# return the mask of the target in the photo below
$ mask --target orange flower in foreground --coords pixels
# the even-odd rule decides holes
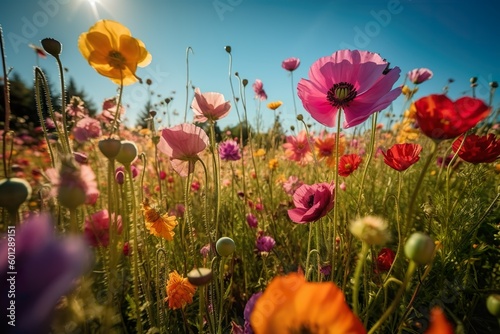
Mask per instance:
[[[114,82],[119,85],[123,79],[123,85],[129,85],[139,80],[135,73],[138,66],[142,67],[146,66],[150,63],[152,58],[151,54],[147,51],[143,42],[131,36],[130,31],[124,26],[117,22],[109,20],[101,20],[91,27],[88,32],[81,34],[78,41],[79,50],[93,68],[100,74],[109,78]]]
[[[303,275],[298,273],[293,273],[288,275],[274,278],[261,296],[257,300],[250,317],[252,329],[257,334],[321,333],[328,334],[341,334],[346,333],[357,334],[366,332],[358,318],[354,315],[345,301],[343,293],[336,285],[331,282],[314,283],[306,281]]]
[[[321,160],[325,158],[327,166],[331,168],[335,166],[335,134],[329,134],[321,138],[316,138],[314,145],[316,153],[317,158]],[[345,138],[341,137],[339,141],[339,155],[343,154],[345,150]]]
[[[150,233],[158,237],[162,237],[169,241],[172,241],[175,234],[173,230],[177,225],[178,223],[175,216],[170,216],[167,214],[160,215],[156,210],[150,207],[148,201],[141,204],[143,209],[146,227]]]
[[[169,274],[169,277],[166,288],[167,297],[164,301],[168,301],[168,307],[171,309],[178,309],[183,307],[188,304],[192,303],[194,294],[197,288],[189,282],[188,279],[183,277],[176,272],[178,271],[174,271]]]
[[[454,332],[452,325],[448,321],[445,316],[441,308],[436,307],[431,310],[431,321],[430,325],[425,334],[453,334]]]

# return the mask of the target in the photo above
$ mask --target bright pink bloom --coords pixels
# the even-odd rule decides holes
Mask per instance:
[[[93,214],[85,219],[84,229],[84,233],[85,237],[89,244],[95,247],[107,247],[109,244],[109,235],[110,225],[115,224],[114,213],[110,218],[108,210],[104,209],[97,212]],[[116,220],[116,233],[121,235],[122,229],[122,223],[121,216],[118,216]]]
[[[184,123],[173,127],[164,129],[161,132],[161,137],[158,145],[158,149],[170,157],[173,169],[181,176],[187,176],[189,173],[194,171],[195,162],[200,159],[199,155],[205,150],[209,143],[209,138],[203,129],[193,124]]]
[[[228,115],[231,108],[231,105],[229,101],[225,101],[223,94],[218,93],[214,92],[207,92],[202,94],[199,88],[195,88],[195,96],[192,102],[191,107],[194,113],[194,121],[203,123],[208,120],[212,122],[220,119]]]
[[[419,84],[432,78],[434,73],[430,70],[426,68],[418,68],[412,70],[407,73],[407,76],[410,81],[415,84]]]
[[[258,220],[256,216],[251,213],[248,213],[246,216],[246,220],[248,225],[252,228],[256,228],[258,225]]]
[[[284,60],[283,60],[282,64],[282,68],[283,68],[288,71],[292,72],[298,68],[300,64],[300,59],[298,58],[291,57]]]
[[[339,161],[338,170],[339,175],[342,176],[346,177],[348,176],[358,168],[362,161],[361,157],[359,155],[355,154],[348,154],[340,157]]]
[[[262,101],[267,99],[268,97],[264,89],[263,88],[263,84],[261,80],[260,79],[256,79],[256,80],[252,86],[254,91],[256,95],[255,97],[258,99],[262,100]]]
[[[94,139],[100,137],[102,133],[101,130],[101,126],[99,121],[90,117],[84,117],[77,122],[75,127],[72,130],[75,140],[79,143],[83,143],[90,139]]]
[[[219,144],[219,155],[221,160],[228,161],[236,161],[241,159],[240,148],[237,141],[229,139]]]
[[[404,171],[412,165],[416,163],[420,158],[420,154],[422,147],[418,144],[413,144],[406,143],[402,144],[395,144],[385,152],[381,151],[384,156],[384,160],[385,164],[398,171]]]
[[[287,142],[282,145],[285,150],[284,155],[290,160],[295,161],[299,163],[299,165],[304,165],[311,161],[312,161],[312,155],[310,147],[311,147],[309,139],[307,135],[306,131],[302,131],[296,136],[286,136],[286,140]]]
[[[305,184],[298,188],[293,195],[293,199],[295,207],[296,208],[288,210],[288,215],[293,222],[302,224],[303,223],[313,222],[318,220],[324,216],[333,208],[334,202],[334,183],[319,183],[317,184],[309,185]]]
[[[362,123],[371,115],[388,107],[401,93],[401,87],[391,89],[400,76],[400,68],[388,69],[389,64],[376,53],[354,50],[342,50],[336,52],[331,56],[321,58],[312,65],[309,71],[310,80],[301,79],[298,85],[298,95],[302,101],[304,107],[311,115],[315,119],[322,124],[331,127],[335,126],[338,110],[343,110],[345,115],[344,128],[352,127]]]
[[[463,135],[458,138],[454,141],[452,146],[454,152],[458,152],[458,156],[465,161],[475,164],[482,163],[492,163],[500,157],[500,139],[496,139],[494,134],[491,133],[482,137],[475,134],[472,134],[465,137],[465,141],[461,147],[461,144],[464,139]]]

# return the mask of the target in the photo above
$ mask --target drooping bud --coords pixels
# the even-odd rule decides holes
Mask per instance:
[[[224,48],[227,53],[231,53],[231,46],[227,45],[229,46],[225,46]]]
[[[60,42],[52,38],[46,38],[40,41],[45,51],[50,54],[57,59],[61,53],[62,49],[62,46]]]

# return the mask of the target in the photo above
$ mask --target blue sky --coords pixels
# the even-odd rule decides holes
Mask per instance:
[[[250,84],[261,78],[269,98],[260,106],[265,124],[269,125],[273,114],[265,107],[268,101],[282,100],[281,116],[285,128],[295,123],[290,75],[280,67],[282,60],[289,57],[301,58],[301,65],[294,73],[295,84],[302,78],[307,78],[309,67],[317,59],[344,48],[354,48],[376,52],[402,70],[401,83],[409,70],[420,67],[430,68],[435,74],[431,80],[421,85],[419,94],[440,93],[450,77],[456,81],[450,86],[450,97],[455,98],[470,93],[469,80],[472,75],[478,77],[478,96],[487,99],[489,91],[488,82],[495,80],[500,81],[500,45],[498,41],[498,12],[493,1],[432,0],[311,0],[307,1],[287,0],[105,0],[91,2],[87,0],[24,0],[1,2],[0,23],[3,30],[8,66],[21,75],[27,83],[33,81],[33,67],[36,63],[35,53],[27,46],[30,42],[39,46],[41,38],[52,37],[63,43],[62,62],[69,70],[65,77],[72,76],[98,107],[103,100],[116,94],[116,85],[93,70],[79,52],[77,42],[79,35],[88,30],[99,18],[116,20],[129,28],[133,36],[142,40],[153,57],[152,63],[136,73],[144,79],[152,78],[153,103],[168,97],[174,97],[169,110],[176,110],[179,116],[171,115],[170,125],[183,122],[186,94],[186,48],[191,47],[193,51],[189,56],[190,85],[198,87],[203,91],[221,92],[228,100],[232,100],[228,77],[228,56],[223,46],[232,46],[233,71],[250,81],[246,91],[249,119],[253,120],[258,106]],[[135,84],[124,88],[124,103],[129,105],[127,116],[132,124],[148,99],[147,85]],[[39,59],[39,64],[55,82],[57,77],[57,68],[53,58]],[[229,116],[220,122],[221,127],[239,122],[234,107]],[[402,106],[402,98],[394,102],[394,112],[400,113]],[[298,112],[306,114],[297,97]],[[189,89],[188,102],[192,101],[192,90]],[[238,81],[233,77],[237,95]],[[188,121],[193,118],[188,110]]]

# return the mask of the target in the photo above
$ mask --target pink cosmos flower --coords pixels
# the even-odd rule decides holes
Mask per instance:
[[[84,143],[90,139],[94,139],[100,137],[102,133],[100,123],[99,121],[90,117],[84,117],[77,122],[75,127],[72,130],[75,140],[79,143]]]
[[[109,244],[109,235],[110,225],[113,225],[115,222],[114,218],[114,214],[110,217],[108,210],[106,209],[98,211],[85,219],[84,230],[84,234],[87,241],[91,246],[96,247],[107,247]],[[121,216],[118,216],[116,220],[116,232],[121,235],[122,229],[122,221]]]
[[[412,70],[407,73],[407,76],[410,81],[415,84],[419,84],[432,78],[434,73],[430,70],[426,68],[418,68]]]
[[[289,195],[293,195],[298,188],[303,185],[303,182],[296,176],[292,175],[284,182],[282,186],[285,193]]]
[[[20,225],[16,226],[9,234],[15,233],[15,271],[11,266],[10,255],[11,241],[5,236],[0,239],[0,277],[4,291],[0,295],[0,306],[3,311],[4,319],[0,325],[0,333],[24,333],[28,334],[41,333],[49,333],[53,313],[62,296],[70,292],[76,285],[76,280],[92,266],[92,255],[84,241],[80,236],[70,236],[58,237],[55,233],[56,229],[52,218],[48,215],[43,214],[38,216],[33,216]],[[15,286],[15,299],[8,297],[7,287],[9,283]],[[15,328],[7,323],[12,319],[15,324]],[[18,273],[14,276],[10,275],[11,270]],[[10,304],[15,300],[14,307]],[[9,306],[13,311],[13,315],[9,309]]]
[[[291,57],[284,60],[283,60],[282,64],[282,68],[283,68],[288,71],[292,72],[298,68],[300,64],[300,59],[298,58]]]
[[[267,99],[268,97],[264,89],[263,88],[263,84],[261,80],[257,78],[252,86],[254,91],[256,95],[255,97],[258,99],[262,100],[262,101]]]
[[[331,127],[335,126],[338,110],[343,110],[345,115],[344,128],[349,128],[362,123],[371,115],[388,107],[401,93],[401,87],[391,89],[399,77],[401,71],[398,67],[388,70],[389,64],[376,53],[354,50],[343,50],[335,52],[332,56],[322,57],[312,65],[309,71],[310,80],[301,79],[298,85],[298,95],[302,102],[304,107],[311,115],[315,119],[322,124]]]
[[[293,199],[295,207],[296,208],[288,210],[288,215],[292,221],[300,224],[317,221],[328,213],[333,208],[334,202],[334,183],[319,183],[317,184],[309,185],[305,184],[298,188],[293,195]]]
[[[290,160],[295,161],[299,163],[299,165],[305,165],[312,160],[312,155],[310,147],[309,137],[307,135],[306,131],[302,131],[296,136],[286,136],[286,140],[287,142],[282,145],[285,150],[284,155]]]
[[[196,87],[195,92],[195,96],[192,102],[191,107],[194,112],[194,121],[203,123],[207,121],[213,122],[218,120],[228,115],[231,108],[230,101],[225,101],[223,94],[218,93],[214,92],[201,93],[200,89]]]
[[[209,138],[203,129],[193,124],[184,123],[173,127],[164,129],[161,132],[161,137],[158,145],[158,149],[170,157],[172,167],[179,175],[183,177],[194,171],[195,162],[200,159],[199,155],[205,150],[209,143]]]
[[[220,158],[221,160],[230,161],[236,161],[241,159],[240,148],[238,144],[239,143],[234,140],[227,140],[225,141],[220,143],[219,146],[219,152]]]

